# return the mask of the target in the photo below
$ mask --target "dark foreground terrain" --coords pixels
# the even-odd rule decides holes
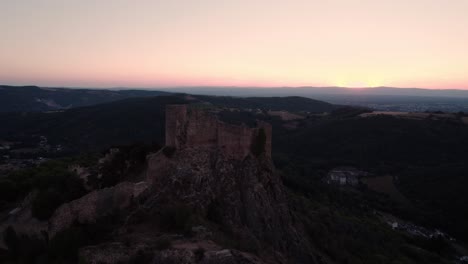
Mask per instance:
[[[0,262],[9,263],[463,263],[468,239],[468,198],[463,191],[468,184],[467,117],[464,113],[376,113],[361,107],[342,107],[300,97],[276,98],[240,98],[187,95],[176,95],[129,99],[51,113],[37,112],[0,114],[0,198],[2,243],[0,243]],[[193,144],[176,148],[165,145],[166,105],[187,104],[197,111],[208,112],[224,123],[254,128],[258,119],[272,125],[271,157],[265,150],[268,135],[256,134],[246,156],[233,158],[223,148]],[[197,127],[207,127],[202,120]],[[205,132],[195,138],[204,138]]]

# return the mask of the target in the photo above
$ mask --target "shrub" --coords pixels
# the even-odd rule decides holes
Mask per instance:
[[[161,237],[156,240],[155,247],[158,250],[163,250],[168,249],[170,248],[172,243],[168,237],[162,236],[164,237]]]
[[[151,263],[153,259],[154,255],[153,252],[147,252],[142,250],[138,250],[136,254],[137,255],[132,256],[128,262],[130,264],[142,264]]]
[[[45,259],[46,245],[45,240],[39,237],[33,236],[21,235],[21,236],[17,234],[13,227],[9,226],[3,233],[3,239],[5,243],[8,248],[8,258],[16,261],[15,263],[42,263],[36,260]]]
[[[64,201],[60,193],[52,188],[48,190],[44,190],[39,192],[37,196],[34,200],[32,204],[32,215],[40,220],[46,220],[50,218],[54,212],[57,207],[61,205]]]
[[[239,239],[239,244],[238,248],[242,251],[250,252],[255,254],[259,252],[260,248],[259,242],[257,240],[254,236],[246,236]]]
[[[4,179],[0,180],[0,201],[5,201],[10,202],[15,200],[16,199],[18,195],[18,191],[15,184],[11,181],[7,179]]]
[[[81,246],[86,245],[87,237],[85,233],[81,228],[77,227],[72,227],[60,232],[54,236],[51,240],[49,244],[49,254],[54,258],[60,260],[73,260],[77,258],[78,250]]]
[[[171,205],[162,208],[160,212],[159,223],[163,228],[173,231],[187,231],[190,227],[191,220],[192,214],[191,210],[187,206],[179,204]]]
[[[264,129],[262,128],[260,128],[258,133],[253,142],[251,148],[251,152],[256,156],[258,156],[265,152],[266,140],[266,133]]]
[[[205,251],[205,249],[201,247],[199,247],[193,251],[194,255],[195,255],[195,259],[197,262],[201,261],[204,257]]]
[[[66,202],[82,197],[86,192],[82,184],[82,180],[74,176],[63,179],[63,187],[60,188],[56,187],[52,187],[45,189],[40,190],[38,194],[34,200],[32,204],[32,212],[33,216],[41,220],[46,220],[50,218],[54,212],[57,207]]]
[[[15,256],[18,254],[20,244],[19,243],[19,239],[16,232],[13,227],[9,226],[8,227],[3,233],[3,240],[5,244],[8,248],[11,254]]]
[[[164,147],[162,151],[165,156],[169,158],[173,157],[174,154],[176,150],[175,148],[170,146],[165,146],[167,147]]]

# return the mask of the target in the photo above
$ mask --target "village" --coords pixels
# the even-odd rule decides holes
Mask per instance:
[[[55,157],[63,151],[63,147],[60,145],[50,145],[46,136],[35,136],[32,138],[24,141],[18,140],[12,141],[0,139],[0,176],[5,173],[17,170],[36,166],[48,160],[52,157]]]

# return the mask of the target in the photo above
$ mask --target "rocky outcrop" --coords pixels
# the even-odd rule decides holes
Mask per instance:
[[[94,191],[78,199],[62,205],[55,211],[49,222],[49,236],[52,237],[59,232],[66,229],[75,223],[85,224],[90,223],[94,223],[100,218],[111,214],[117,211],[127,210],[131,207],[133,202],[137,200],[148,187],[149,186],[144,182],[136,183],[124,182],[112,187]]]
[[[194,264],[198,263],[203,264],[262,264],[265,263],[250,254],[242,252],[235,250],[226,249],[222,250],[204,252],[202,256],[197,256],[195,251],[184,249],[170,249],[172,250],[167,250],[156,253],[152,263],[156,264],[159,263],[181,263]]]
[[[231,159],[223,155],[222,151],[215,151],[210,148],[201,147],[197,148],[187,148],[175,152],[171,158],[167,157],[161,152],[148,157],[148,180],[153,183],[153,192],[158,194],[158,204],[175,203],[187,205],[199,214],[218,224],[237,236],[243,244],[255,249],[270,248],[275,252],[280,252],[290,257],[296,258],[297,263],[313,263],[312,256],[309,256],[308,243],[301,235],[294,223],[279,176],[274,173],[274,168],[270,158],[265,156],[257,157],[250,155],[242,160]]]
[[[226,135],[215,120],[197,111],[188,113],[185,108],[176,107],[169,110],[167,119],[178,118],[175,122],[168,121],[166,134],[170,136],[167,143],[176,148],[174,152],[170,152],[163,150],[148,157],[147,181],[152,183],[152,192],[158,195],[154,205],[171,203],[184,204],[199,214],[227,230],[252,250],[266,250],[278,254],[278,259],[289,259],[296,263],[313,263],[314,259],[310,253],[308,241],[302,236],[300,229],[293,221],[294,217],[289,209],[285,192],[279,176],[275,172],[269,151],[270,143],[265,144],[267,149],[258,156],[251,152],[251,142],[246,152],[226,152],[226,146],[219,143],[221,138],[231,137]],[[202,130],[206,132],[201,139],[195,138]],[[251,139],[245,141],[250,143],[257,130],[252,130]],[[267,142],[271,142],[271,132],[268,133]],[[197,120],[203,120],[198,124],[190,124]],[[242,132],[239,137],[244,140]],[[216,141],[208,140],[214,137]],[[230,131],[237,131],[238,127]],[[232,138],[237,134],[232,133]]]
[[[309,246],[288,205],[287,195],[271,161],[271,126],[263,123],[256,128],[226,124],[200,110],[188,109],[184,106],[169,106],[166,119],[167,146],[158,152],[147,156],[146,183],[135,184],[123,183],[111,188],[95,191],[77,200],[61,206],[55,213],[50,222],[49,231],[51,236],[75,223],[92,223],[116,210],[126,210],[132,207],[133,201],[142,195],[145,201],[128,214],[126,224],[114,234],[113,242],[82,248],[79,257],[89,263],[130,263],[136,258],[145,258],[144,263],[207,263],[235,264],[286,263],[316,263]],[[192,236],[189,241],[180,242],[182,230],[167,230],[158,220],[171,205],[177,206],[181,205],[207,226],[191,226]],[[168,248],[160,249],[156,241],[159,236],[169,235],[173,231],[172,235],[178,236],[179,243]],[[193,246],[196,239],[205,246],[202,253]],[[214,243],[215,247],[205,247]],[[215,235],[221,235],[221,240]],[[226,239],[231,243],[224,243]]]
[[[118,242],[108,243],[100,245],[84,247],[79,252],[80,259],[84,260],[88,264],[102,264],[125,263],[130,263],[131,259],[136,257],[140,252],[144,252],[148,250],[147,246],[143,245],[135,245],[131,247],[128,247]]]
[[[14,209],[9,212],[7,217],[0,223],[0,235],[9,227],[13,228],[17,234],[25,235],[29,237],[42,238],[44,237],[43,233],[48,231],[47,230],[48,225],[47,221],[43,221],[33,217],[32,210],[32,202],[36,197],[39,191],[32,191],[27,195],[18,207]],[[3,239],[0,239],[0,249],[6,249]]]
[[[80,259],[84,260],[89,264],[99,264],[132,263],[147,263],[156,264],[173,263],[196,264],[263,264],[263,262],[251,254],[234,250],[225,249],[213,250],[204,250],[197,252],[197,249],[175,247],[162,250],[151,249],[146,245],[136,245],[129,247],[121,243],[110,243],[82,248],[79,253]]]

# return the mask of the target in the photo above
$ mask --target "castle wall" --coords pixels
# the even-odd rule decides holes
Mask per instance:
[[[197,146],[209,146],[213,147],[217,145],[217,138],[218,120],[213,116],[209,115],[202,110],[197,110],[193,109],[190,113],[189,121],[187,125],[186,134],[187,132],[186,139],[187,137],[186,146],[190,147]]]
[[[267,156],[271,157],[272,147],[272,128],[271,124],[268,123],[263,121],[258,121],[258,126],[257,130],[258,132],[260,128],[264,130],[266,137],[265,148],[265,152]]]
[[[211,115],[200,109],[187,109],[187,105],[168,105],[166,108],[166,145],[180,149],[188,147],[209,147],[218,148],[227,156],[238,159],[245,158],[251,151],[252,144],[258,135],[261,128],[264,129],[266,137],[265,148],[265,152],[267,156],[271,156],[271,125],[264,122],[259,122],[258,128],[250,128],[244,125],[239,126],[224,123],[220,121],[213,115]]]
[[[250,151],[252,140],[254,134],[254,130],[245,126],[237,126],[223,123],[218,126],[218,137],[217,144],[220,149],[226,154],[233,157],[244,157],[248,155]]]
[[[178,142],[177,135],[180,135],[180,131],[182,130],[182,126],[187,122],[187,105],[167,105],[166,108],[165,132],[166,145],[169,146],[177,147],[183,144],[182,142]],[[178,139],[181,140],[181,138]]]

